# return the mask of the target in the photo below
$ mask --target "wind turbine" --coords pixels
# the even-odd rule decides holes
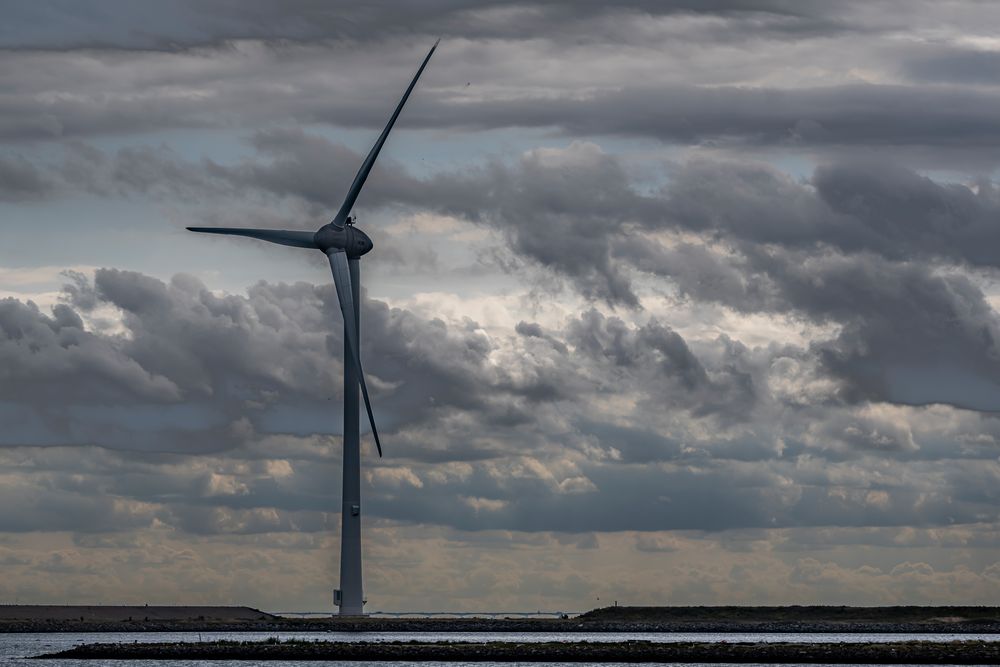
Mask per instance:
[[[340,607],[340,615],[363,615],[364,597],[362,583],[359,414],[358,390],[360,386],[376,446],[381,458],[382,450],[361,363],[360,340],[360,257],[373,250],[373,243],[366,234],[354,226],[350,214],[378,155],[402,109],[438,44],[439,39],[427,54],[381,134],[360,168],[339,210],[332,221],[315,232],[238,228],[188,227],[188,231],[250,237],[282,245],[319,250],[328,257],[344,322],[344,376],[343,481],[340,580],[341,589],[334,590],[334,603]]]

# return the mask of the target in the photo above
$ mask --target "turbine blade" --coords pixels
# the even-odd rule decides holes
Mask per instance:
[[[351,351],[352,361],[357,371],[366,408],[379,456],[382,457],[382,450],[375,422],[360,358],[360,353],[350,272],[346,253],[341,250],[335,250],[328,253],[329,260],[333,275],[339,302],[343,314],[345,325],[345,332],[348,339],[348,345]]]
[[[338,228],[342,228],[354,205],[380,151],[410,94],[439,43],[440,38],[430,50],[413,78],[380,136],[360,168],[340,209],[331,223]]]
[[[276,230],[245,228],[186,227],[187,230],[195,232],[248,237],[288,246],[317,249],[314,239],[314,232],[283,230]]]

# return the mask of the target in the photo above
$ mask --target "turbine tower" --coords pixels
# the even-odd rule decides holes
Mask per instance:
[[[344,392],[342,532],[341,537],[340,588],[334,591],[334,600],[342,615],[358,616],[363,614],[364,597],[362,582],[359,414],[358,390],[360,386],[376,446],[381,458],[382,450],[361,364],[360,345],[360,257],[373,250],[373,243],[366,234],[354,226],[350,214],[378,155],[402,109],[438,44],[439,39],[427,54],[381,134],[360,168],[339,210],[332,221],[315,232],[238,228],[188,227],[188,231],[250,237],[282,245],[320,250],[328,257],[344,322]]]

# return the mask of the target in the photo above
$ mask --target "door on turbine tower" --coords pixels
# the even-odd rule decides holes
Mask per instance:
[[[342,591],[339,589],[334,589],[334,605],[338,607],[342,606]]]

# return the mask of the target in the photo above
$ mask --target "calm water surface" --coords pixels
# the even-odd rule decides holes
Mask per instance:
[[[32,656],[64,650],[83,643],[209,641],[228,639],[247,641],[261,640],[271,637],[334,641],[407,641],[414,639],[425,641],[515,641],[526,642],[579,641],[600,642],[634,640],[659,642],[700,641],[737,642],[758,641],[781,642],[853,642],[931,640],[935,641],[968,640],[1000,641],[999,634],[906,634],[772,633],[746,634],[734,633],[424,633],[261,632],[257,633],[168,633],[50,633],[0,634],[0,667],[97,667],[101,665],[120,667],[126,663],[115,661],[87,661],[67,660],[38,662],[26,659]],[[208,667],[245,666],[253,663],[237,661],[134,661],[127,664],[151,667]],[[354,662],[351,667],[393,666],[450,667],[467,664],[485,667],[500,665],[526,667],[535,663],[372,663]],[[270,661],[263,664],[273,667],[296,665],[314,666],[337,663]],[[579,667],[579,663],[545,663],[546,667],[562,664]]]

